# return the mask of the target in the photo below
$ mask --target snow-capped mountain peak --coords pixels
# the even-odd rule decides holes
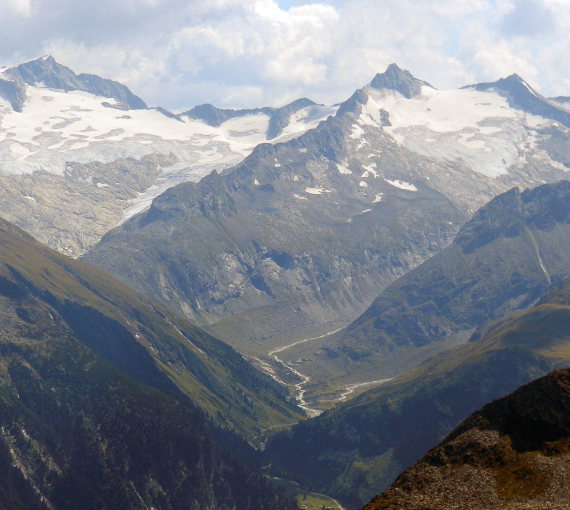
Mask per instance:
[[[186,112],[182,113],[179,117],[187,117],[191,119],[200,120],[213,127],[218,127],[228,120],[241,118],[253,115],[264,115],[269,117],[269,124],[267,130],[267,136],[268,140],[272,140],[280,136],[284,130],[292,121],[294,116],[300,112],[305,111],[304,118],[320,118],[324,116],[323,105],[318,105],[314,102],[306,98],[300,98],[280,108],[267,107],[248,109],[224,109],[218,108],[211,104],[207,104],[199,105]],[[329,109],[331,114],[337,109]]]
[[[0,189],[3,193],[0,215],[33,233],[37,238],[66,253],[77,255],[96,242],[102,234],[126,217],[147,207],[152,199],[171,186],[190,180],[197,180],[215,170],[220,171],[239,162],[258,145],[270,141],[284,141],[298,136],[336,112],[337,108],[318,105],[303,98],[281,108],[262,108],[251,110],[221,110],[211,106],[190,114],[174,114],[162,108],[150,108],[124,85],[92,74],[78,74],[47,55],[15,66],[0,68]]]
[[[116,99],[124,109],[146,109],[147,107],[143,100],[132,93],[126,86],[114,81],[90,74],[77,74],[67,67],[58,63],[50,54],[3,70],[0,76],[3,81],[10,81],[14,83],[11,88],[17,87],[21,91],[25,92],[24,84],[30,86],[67,91],[84,91],[98,96]],[[8,100],[16,111],[21,111],[24,100],[11,94],[3,93],[0,89],[0,96]]]
[[[466,88],[487,92],[494,92],[506,98],[510,107],[518,110],[522,110],[527,113],[556,121],[567,127],[570,127],[570,113],[555,102],[549,100],[538,93],[521,77],[517,74],[513,74],[505,78],[502,78],[495,82],[486,83],[482,83],[465,87]]]
[[[537,97],[541,96],[519,75],[515,73],[503,78],[502,78],[494,82],[486,82],[468,86],[464,88],[471,88],[480,91],[486,91],[491,90],[496,91],[504,95],[508,94],[516,99],[522,100],[526,96],[531,95]]]

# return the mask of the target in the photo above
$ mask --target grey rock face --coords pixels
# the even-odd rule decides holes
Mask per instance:
[[[427,86],[433,88],[430,84],[424,81],[416,79],[409,71],[400,69],[397,64],[394,63],[389,65],[387,69],[384,73],[376,75],[370,84],[373,88],[380,89],[397,91],[405,97],[407,98],[411,98],[421,93],[421,86]]]
[[[17,83],[23,83],[34,86],[40,83],[47,87],[66,91],[77,90],[84,91],[104,97],[113,98],[133,109],[146,109],[147,107],[143,100],[134,95],[127,87],[117,82],[89,74],[76,74],[70,69],[58,63],[50,56],[40,58],[30,61],[4,71],[3,75]]]
[[[273,108],[269,107],[250,109],[220,109],[211,104],[206,104],[197,106],[188,111],[181,114],[181,117],[186,116],[190,118],[202,120],[211,126],[218,127],[228,120],[254,114],[265,114],[270,116],[270,120],[267,132],[267,139],[271,140],[278,137],[282,133],[284,128],[287,126],[292,115],[302,109],[317,104],[307,98],[302,98],[280,108]]]
[[[87,91],[99,96],[114,98],[126,105],[131,109],[145,109],[148,107],[143,100],[135,95],[125,86],[112,80],[105,79],[95,75],[89,74],[79,74],[78,78],[83,87],[83,90]]]
[[[216,127],[219,126],[234,115],[238,115],[236,110],[228,110],[220,109],[211,104],[202,104],[204,105],[199,105],[182,114],[191,118],[201,120],[212,126]],[[253,110],[244,110],[250,112]]]
[[[455,119],[446,138],[444,158],[438,156],[440,128],[431,130],[428,118],[420,133],[413,124],[404,132],[412,138],[418,131],[438,157],[421,156],[412,143],[401,143],[400,112],[392,110],[408,99],[413,102],[428,84],[391,65],[388,70],[341,105],[336,116],[295,140],[272,147],[262,144],[241,165],[194,185],[181,185],[158,198],[148,212],[109,234],[86,258],[147,293],[160,297],[171,306],[193,318],[213,324],[214,331],[226,339],[237,338],[242,349],[259,349],[244,339],[263,340],[285,334],[297,338],[305,326],[320,324],[319,334],[334,328],[366,306],[366,302],[402,274],[448,243],[458,230],[460,222],[488,200],[514,186],[524,187],[564,178],[566,131],[557,124],[532,127],[535,145],[522,145],[531,132],[519,110],[511,110],[495,92],[488,96],[493,105],[484,114],[472,112],[486,106],[486,96],[460,92],[449,97],[471,102],[470,115],[478,120]],[[283,354],[293,360],[302,358],[305,369],[323,372],[327,352],[345,360],[338,363],[339,370],[348,373],[353,359],[367,357],[366,348],[316,352],[321,344],[331,345],[332,336],[320,342],[309,343]],[[479,155],[493,154],[493,140],[507,141],[497,151],[506,151],[515,163],[500,162],[502,174],[493,177],[478,171]],[[471,143],[484,145],[471,164],[461,159]],[[138,263],[132,266],[125,255],[130,252]],[[441,94],[432,87],[425,97]],[[486,132],[502,133],[490,140]],[[147,270],[159,263],[160,271]],[[221,111],[210,108],[212,116]]]
[[[570,250],[570,182],[564,181],[557,184],[541,186],[521,193],[514,189],[496,198],[480,210],[461,229],[452,245],[400,278],[386,289],[361,316],[335,337],[326,341],[327,356],[336,351],[336,360],[330,361],[330,373],[340,374],[347,369],[346,359],[351,359],[350,370],[375,373],[377,379],[393,376],[410,363],[405,361],[407,356],[415,357],[412,364],[417,362],[418,350],[433,345],[460,334],[466,339],[472,329],[514,310],[528,307],[552,285],[562,282],[570,272],[570,262],[565,254]],[[306,359],[305,368],[311,365],[309,353],[302,353]],[[312,354],[317,359],[326,353]]]
[[[359,89],[346,101],[339,106],[338,115],[344,115],[350,113],[358,113],[361,111],[362,105],[366,103],[368,97],[364,89]]]
[[[0,97],[1,97],[7,100],[15,111],[20,112],[26,99],[26,90],[25,85],[19,82],[9,81],[11,80],[0,79]]]
[[[549,100],[562,107],[566,108],[570,107],[570,97],[562,96],[559,96],[555,97],[549,98]]]
[[[287,125],[292,115],[298,111],[304,108],[317,104],[306,98],[301,98],[283,107],[274,109],[272,111],[267,133],[268,140],[271,140],[279,136]]]
[[[158,155],[145,157],[138,160],[128,158],[107,164],[94,162],[88,164],[68,163],[62,175],[39,171],[33,174],[15,175],[0,175],[0,216],[16,223],[42,242],[67,255],[78,256],[97,242],[107,231],[118,223],[129,201],[152,185],[160,174],[162,168],[172,165],[176,159]]]
[[[395,145],[390,139],[378,134],[375,147],[383,153],[382,157],[344,160],[351,157],[355,141],[349,137],[351,119],[332,118],[301,137],[285,144],[259,146],[242,164],[220,175],[214,173],[196,184],[184,184],[171,189],[155,200],[149,210],[108,234],[85,258],[119,276],[143,292],[155,295],[186,315],[211,322],[224,318],[235,324],[248,324],[246,317],[271,310],[270,317],[259,320],[260,330],[244,332],[245,337],[267,338],[283,333],[284,324],[289,332],[316,321],[337,322],[352,315],[393,279],[448,242],[465,216],[452,202],[434,189],[419,173],[435,171],[430,162],[422,160]],[[384,179],[395,178],[405,172],[415,191],[398,188]],[[228,338],[234,326],[224,325],[217,332]],[[364,166],[374,164],[367,178]]]

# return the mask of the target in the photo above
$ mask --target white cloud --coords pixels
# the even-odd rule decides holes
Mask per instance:
[[[32,13],[31,4],[30,0],[4,0],[5,7],[10,10],[15,14],[20,16],[29,17]]]
[[[13,20],[18,29],[0,33],[0,52],[6,63],[47,53],[79,72],[93,72],[125,82],[150,103],[177,108],[207,102],[224,105],[247,106],[282,103],[304,95],[326,103],[343,100],[393,61],[440,88],[454,87],[477,81],[490,81],[517,71],[546,95],[570,94],[570,86],[566,63],[570,48],[568,0],[332,0],[284,2],[288,9],[281,8],[276,0],[84,0],[4,0],[0,14]]]

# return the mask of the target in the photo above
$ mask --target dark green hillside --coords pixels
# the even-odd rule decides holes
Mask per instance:
[[[297,409],[286,402],[285,389],[255,369],[230,347],[205,333],[187,321],[177,318],[99,270],[60,255],[36,242],[21,230],[4,221],[0,221],[0,294],[10,299],[33,300],[50,311],[52,321],[94,352],[140,381],[173,394],[187,397],[205,412],[213,422],[225,428],[235,430],[247,438],[255,437],[262,429],[276,424],[294,422],[300,415]],[[25,324],[28,320],[25,309],[9,304]]]
[[[414,462],[472,412],[491,400],[508,393],[525,383],[543,375],[555,368],[570,365],[570,284],[566,283],[546,296],[542,303],[526,312],[518,312],[483,328],[473,337],[473,341],[431,358],[415,369],[374,390],[370,390],[354,400],[329,411],[317,418],[300,423],[290,431],[278,434],[268,444],[267,451],[275,464],[313,490],[326,492],[346,503],[349,508],[356,508],[387,487],[401,471]]]

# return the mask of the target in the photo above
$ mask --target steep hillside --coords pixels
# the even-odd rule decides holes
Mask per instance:
[[[3,224],[0,235],[2,263],[0,282],[0,493],[0,510],[62,510],[77,508],[97,510],[112,509],[139,510],[154,508],[169,510],[201,509],[250,510],[265,509],[290,510],[295,504],[275,491],[261,473],[253,455],[243,458],[214,442],[205,417],[158,368],[158,363],[111,317],[77,302],[88,299],[90,291],[84,286],[81,297],[75,294],[79,287],[73,284],[75,270],[89,280],[89,274],[78,266],[48,263],[46,253],[41,254],[26,237]],[[8,264],[7,243],[18,249],[17,256],[24,259],[14,266]],[[63,276],[67,278],[66,295],[54,293]],[[28,279],[33,274],[44,281],[36,286]],[[145,380],[164,391],[142,384],[140,380]],[[146,318],[140,317],[136,327],[141,327]],[[25,265],[31,262],[36,264],[27,271]],[[115,305],[103,298],[110,310]],[[145,313],[143,307],[129,310]],[[119,293],[106,298],[119,298]],[[126,370],[139,379],[127,375]]]
[[[570,182],[563,181],[557,184],[545,185],[522,192],[514,189],[496,198],[482,208],[461,229],[451,245],[389,286],[360,317],[338,334],[294,347],[282,353],[282,357],[299,371],[311,375],[312,380],[307,389],[314,392],[338,391],[350,384],[393,377],[438,350],[444,350],[454,343],[465,341],[475,327],[514,310],[528,307],[551,285],[559,283],[570,274],[570,259],[566,256],[570,249]]]
[[[489,404],[466,420],[439,445],[433,449],[415,465],[404,472],[389,490],[372,500],[363,510],[433,510],[475,508],[509,510],[530,508],[535,509],[568,509],[568,483],[570,475],[570,370],[559,370],[527,385],[508,396]]]
[[[42,318],[67,331],[67,335],[139,381],[191,401],[205,412],[211,421],[221,427],[236,431],[251,441],[265,428],[281,423],[289,423],[298,419],[299,411],[286,401],[287,394],[285,389],[255,369],[230,347],[203,332],[192,324],[170,314],[148,300],[141,297],[108,275],[87,265],[60,255],[36,242],[19,228],[0,219],[0,292],[7,298],[30,300],[47,310]],[[34,325],[37,321],[16,305],[8,302],[6,306],[21,319],[14,327],[15,334],[21,323]]]
[[[24,228],[51,247],[76,257],[95,244],[103,234],[131,215],[147,207],[152,199],[171,186],[190,180],[197,180],[215,169],[222,169],[238,163],[258,144],[270,140],[286,140],[307,130],[336,110],[302,99],[284,107],[235,112],[212,124],[189,112],[179,115],[160,108],[150,108],[124,85],[92,75],[76,73],[47,56],[0,70],[0,215]]]
[[[278,434],[267,444],[267,452],[275,465],[314,490],[333,495],[350,508],[357,508],[389,485],[400,472],[413,463],[471,413],[491,400],[507,394],[522,385],[553,370],[570,364],[570,283],[551,291],[536,307],[524,312],[518,312],[478,330],[470,342],[433,357],[413,370],[319,416],[296,425],[291,431]]]

